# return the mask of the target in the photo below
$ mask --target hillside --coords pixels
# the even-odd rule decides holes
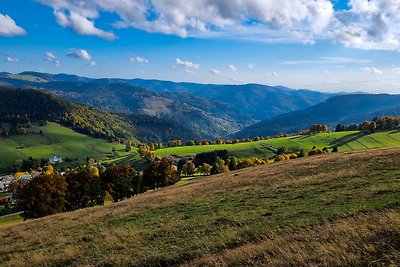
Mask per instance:
[[[274,87],[257,84],[235,85],[226,85],[183,83],[177,83],[168,81],[133,79],[93,79],[71,75],[61,74],[54,75],[50,74],[33,72],[24,72],[20,74],[12,74],[6,73],[0,74],[0,82],[10,85],[30,87],[44,89],[70,100],[113,112],[151,115],[172,120],[188,129],[192,129],[203,138],[211,138],[224,136],[237,131],[257,121],[271,118],[291,111],[303,109],[319,103],[329,97],[329,94],[304,90],[294,90],[279,86]]]
[[[334,147],[338,147],[339,151],[346,151],[368,149],[373,148],[396,147],[400,147],[400,132],[395,130],[393,131],[383,131],[370,134],[364,134],[358,131],[342,132],[336,132],[324,133],[302,136],[296,136],[277,138],[252,142],[233,144],[214,145],[190,146],[166,148],[155,151],[155,154],[160,157],[169,155],[192,156],[202,152],[226,149],[233,155],[240,159],[244,159],[252,157],[268,158],[275,156],[274,151],[283,146],[288,148],[289,152],[299,151],[302,149],[309,151],[315,146],[321,149],[325,147],[331,150]]]
[[[78,158],[70,164],[75,164],[84,163],[87,157],[95,159],[103,160],[113,156],[112,150],[114,146],[117,152],[122,156],[126,155],[124,145],[110,143],[104,140],[95,138],[85,135],[76,132],[59,124],[51,122],[44,126],[33,125],[30,131],[34,132],[37,134],[20,135],[16,135],[6,138],[0,138],[0,145],[1,149],[0,158],[0,174],[9,171],[17,159],[23,159],[27,160],[31,157],[35,159],[47,159],[54,155],[61,156],[65,161],[65,158]],[[20,145],[24,145],[24,149],[18,149]],[[44,134],[38,134],[40,130]]]
[[[34,121],[46,120],[60,122],[64,125],[72,128],[79,132],[95,137],[110,140],[129,139],[134,142],[166,142],[171,139],[181,138],[194,139],[199,138],[195,132],[167,119],[158,118],[154,116],[146,115],[129,114],[128,116],[121,114],[113,114],[106,111],[91,108],[85,105],[74,103],[51,94],[38,90],[16,89],[0,87],[0,122],[20,122],[24,123],[29,120]]]
[[[384,266],[399,263],[400,211],[399,207],[400,185],[400,150],[391,148],[315,156],[208,177],[143,194],[117,204],[75,211],[26,222],[0,229],[0,236],[3,245],[0,249],[0,265],[5,266],[56,266],[67,265],[78,266],[87,265],[162,266],[183,264],[189,266],[253,266],[257,265],[281,266],[289,262],[293,265],[364,266],[374,263]]]
[[[68,100],[85,104],[99,109],[103,109],[114,113],[137,114],[157,117],[163,119],[171,120],[189,130],[205,138],[212,138],[216,136],[223,136],[227,134],[239,130],[241,124],[247,124],[253,122],[248,116],[237,120],[229,114],[236,114],[228,105],[219,103],[214,103],[204,98],[195,96],[185,92],[179,93],[160,93],[137,87],[124,83],[112,83],[106,84],[94,82],[90,83],[58,82],[49,82],[45,84],[39,84],[38,88],[46,90],[63,98]],[[225,113],[221,115],[217,114],[220,109]]]
[[[234,137],[237,138],[274,135],[280,133],[295,133],[300,130],[308,129],[313,124],[327,124],[334,130],[337,124],[342,123],[340,124],[360,123],[366,120],[370,120],[375,116],[396,115],[400,115],[400,95],[376,94],[356,94],[352,95],[342,95],[332,97],[321,103],[304,110],[291,112],[250,126],[235,134]]]
[[[96,137],[110,140],[129,139],[136,142],[137,131],[134,126],[119,116],[106,112],[90,108],[80,104],[76,104],[59,98],[53,95],[36,90],[14,89],[2,87],[0,90],[1,99],[0,100],[0,121],[12,123],[22,123],[42,121],[49,121],[60,122],[82,133]]]

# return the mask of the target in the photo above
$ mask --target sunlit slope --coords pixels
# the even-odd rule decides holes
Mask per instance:
[[[255,142],[221,145],[195,146],[175,147],[158,150],[154,153],[159,157],[170,155],[192,156],[198,153],[221,149],[225,149],[229,151],[240,159],[257,156],[258,157],[270,157],[274,155],[273,151],[282,146],[288,147],[290,151],[296,151],[302,149],[309,151],[314,146],[321,148],[326,147],[330,149],[336,146],[341,151],[347,151],[373,148],[394,147],[400,146],[400,131],[388,131],[375,133],[366,135],[356,131],[350,132],[334,132],[303,136],[297,136],[271,139]]]
[[[83,266],[87,265],[104,266],[162,266],[186,264],[190,266],[262,265],[277,266],[290,262],[294,265],[365,266],[376,261],[385,266],[399,262],[400,212],[400,148],[389,148],[327,154],[250,168],[214,176],[204,177],[193,181],[146,193],[116,204],[71,212],[18,224],[0,229],[0,236],[3,245],[0,249],[0,266]]]
[[[121,155],[125,154],[124,150],[126,146],[111,143],[104,140],[95,138],[78,133],[69,128],[67,128],[55,123],[49,123],[44,127],[34,126],[30,130],[38,133],[41,129],[43,134],[14,135],[7,138],[0,139],[0,169],[8,168],[14,164],[17,159],[29,159],[29,157],[37,159],[48,158],[54,155],[64,157],[78,157],[81,161],[86,159],[86,157],[97,159],[104,159],[112,155],[112,147],[115,147]],[[17,149],[23,145],[24,149]]]

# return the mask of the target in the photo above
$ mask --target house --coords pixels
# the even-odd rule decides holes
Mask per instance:
[[[63,162],[62,158],[57,156],[54,156],[49,158],[49,163],[52,164],[58,164]]]

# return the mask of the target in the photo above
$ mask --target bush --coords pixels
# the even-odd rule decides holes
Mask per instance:
[[[324,153],[323,150],[322,150],[318,148],[313,148],[312,150],[308,152],[308,156],[323,154]]]

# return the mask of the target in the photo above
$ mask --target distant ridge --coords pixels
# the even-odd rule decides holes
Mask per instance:
[[[336,125],[340,123],[345,124],[356,123],[360,123],[366,120],[370,120],[375,116],[396,115],[400,115],[400,95],[380,94],[352,94],[344,95],[334,96],[321,103],[301,111],[290,112],[272,119],[263,121],[246,128],[233,136],[239,138],[245,137],[268,136],[283,133],[294,133],[300,130],[308,129],[313,123],[328,124],[332,131]]]
[[[0,83],[12,86],[34,88],[49,91],[71,101],[78,102],[97,108],[119,113],[148,115],[170,120],[197,133],[200,138],[212,139],[218,137],[222,137],[236,132],[258,121],[272,118],[292,111],[305,109],[327,99],[331,95],[308,90],[294,90],[281,86],[269,86],[258,84],[230,85],[200,84],[184,82],[180,83],[168,81],[135,79],[112,79],[108,78],[94,79],[64,74],[50,74],[34,72],[24,72],[19,74],[11,74],[5,73],[0,75]]]

